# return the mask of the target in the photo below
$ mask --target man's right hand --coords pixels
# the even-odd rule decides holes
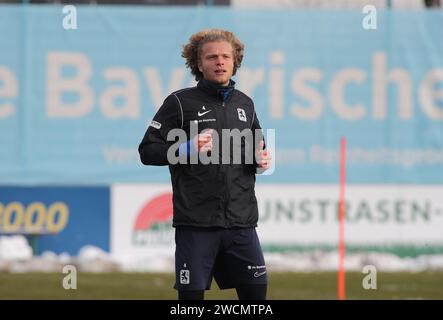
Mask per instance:
[[[197,135],[194,139],[194,145],[196,145],[198,150],[198,152],[205,152],[212,151],[213,145],[212,141],[212,137],[213,129],[208,129]]]

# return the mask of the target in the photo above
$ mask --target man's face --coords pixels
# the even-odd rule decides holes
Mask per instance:
[[[228,85],[233,73],[234,64],[233,55],[233,49],[231,44],[225,41],[218,41],[216,42],[210,42],[206,43],[202,46],[199,64],[199,69],[203,74],[204,79],[217,84],[225,86]]]

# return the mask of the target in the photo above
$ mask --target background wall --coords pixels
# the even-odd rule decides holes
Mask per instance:
[[[375,247],[406,246],[415,250],[442,249],[443,205],[441,198],[443,177],[443,11],[378,11],[376,30],[362,28],[363,13],[359,10],[245,10],[229,8],[79,6],[77,30],[64,30],[62,6],[24,6],[2,5],[0,12],[0,184],[0,232],[5,233],[30,232],[24,229],[12,230],[9,225],[19,224],[20,208],[7,206],[16,201],[26,210],[31,203],[42,202],[47,209],[55,202],[65,202],[70,216],[62,231],[41,238],[39,250],[68,251],[74,255],[81,244],[94,244],[106,250],[125,250],[134,244],[135,221],[143,206],[157,196],[168,192],[169,173],[166,167],[145,167],[139,162],[137,148],[150,120],[170,92],[194,84],[180,56],[181,47],[193,33],[205,28],[218,27],[234,31],[246,45],[245,59],[235,78],[238,87],[253,98],[262,128],[275,130],[274,156],[275,164],[272,174],[258,177],[257,188],[261,216],[259,230],[265,250],[284,250],[301,246],[331,248],[336,247],[338,232],[336,208],[339,192],[339,145],[341,137],[346,137],[348,146],[347,171],[347,198],[348,202],[347,243],[366,250]],[[139,237],[149,239],[138,246],[173,246],[169,221],[162,220],[139,229]],[[37,212],[28,224],[36,223]]]

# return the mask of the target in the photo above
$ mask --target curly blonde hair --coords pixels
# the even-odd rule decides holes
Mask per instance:
[[[226,41],[232,45],[233,51],[234,66],[233,71],[233,75],[235,75],[237,70],[240,66],[244,55],[244,44],[231,32],[220,29],[208,29],[197,33],[191,36],[188,43],[183,46],[182,57],[186,59],[186,65],[191,71],[197,81],[201,80],[203,76],[202,72],[199,70],[198,66],[200,59],[201,50],[204,44],[210,42]]]

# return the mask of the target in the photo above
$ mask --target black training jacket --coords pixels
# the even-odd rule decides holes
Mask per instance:
[[[221,156],[223,138],[221,129],[250,129],[254,132],[261,128],[254,109],[253,101],[242,92],[232,88],[228,97],[224,99],[220,93],[220,89],[203,80],[196,86],[174,92],[167,97],[150,124],[139,147],[139,152],[142,163],[146,165],[169,165],[173,190],[173,226],[226,227],[256,227],[258,219],[257,201],[254,190],[257,165],[254,157],[247,164],[243,154],[241,164],[234,164],[232,160],[233,153],[232,148],[233,142],[231,137],[231,160],[229,164],[223,164]],[[182,128],[186,133],[187,140],[192,139],[190,135],[190,121],[198,121],[198,134],[205,129],[211,128],[218,132],[220,141],[218,154],[214,148],[220,164],[190,164],[189,155],[187,164],[169,164],[167,156],[168,150],[173,144],[178,145],[177,141],[167,141],[168,132],[173,128]],[[242,153],[246,150],[249,144],[245,143],[245,139],[241,139]],[[262,137],[257,135],[253,141],[255,149]]]

